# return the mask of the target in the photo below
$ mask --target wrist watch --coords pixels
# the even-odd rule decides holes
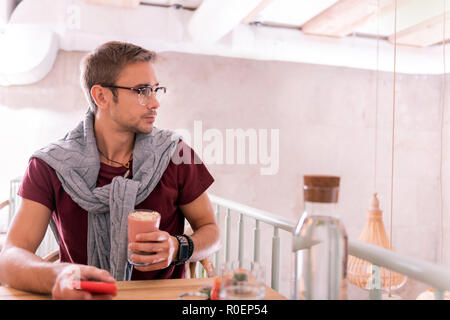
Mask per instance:
[[[177,265],[184,264],[187,260],[189,257],[189,245],[187,241],[184,237],[179,235],[175,235],[175,236],[177,239],[179,244],[178,255],[176,259],[172,263],[172,265]]]

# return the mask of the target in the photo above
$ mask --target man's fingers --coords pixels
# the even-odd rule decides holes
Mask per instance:
[[[145,233],[141,233],[136,235],[136,241],[164,241],[168,240],[170,236],[167,232],[159,231],[153,231],[155,232]]]
[[[96,280],[105,282],[114,283],[116,280],[112,277],[108,271],[94,267],[90,266],[83,266],[81,269],[81,275],[82,279],[87,280]]]
[[[135,270],[146,272],[167,268],[170,264],[172,258],[171,257],[175,249],[169,233],[162,231],[156,231],[154,232],[137,234],[136,241],[129,244],[129,249],[133,252],[130,257],[133,262],[149,264],[148,266],[135,266]],[[147,255],[139,254],[139,252],[152,253]]]
[[[111,283],[115,283],[115,280],[108,271],[91,266],[73,264],[64,268],[58,276],[52,289],[52,295],[53,299],[85,300],[98,299],[104,300],[113,298],[109,295],[93,294],[87,291],[81,290],[78,282],[81,280],[94,280]]]
[[[167,261],[167,256],[165,255],[158,254],[150,255],[146,255],[132,254],[130,257],[133,262],[138,263],[145,263],[153,265]]]
[[[149,265],[149,266],[140,267],[138,266],[134,266],[134,269],[139,270],[137,271],[145,272],[157,270],[163,269],[167,267],[167,260],[162,262],[161,262]]]
[[[92,296],[90,292],[78,290],[72,287],[66,286],[62,283],[61,285],[54,290],[53,290],[52,294],[52,298],[58,300],[88,300],[92,299]]]
[[[130,243],[129,245],[129,249],[133,251],[148,252],[153,252],[157,253],[158,252],[162,252],[164,249],[165,248],[158,243],[146,242],[136,242],[134,243]]]

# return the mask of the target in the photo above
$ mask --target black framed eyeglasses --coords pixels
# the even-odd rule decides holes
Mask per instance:
[[[159,86],[155,88],[149,87],[151,86],[131,87],[127,87],[114,85],[104,84],[99,84],[103,87],[121,89],[125,89],[134,91],[138,93],[138,100],[140,104],[144,106],[147,105],[152,93],[154,93],[157,100],[161,102],[161,98],[165,95],[167,89],[164,87]]]

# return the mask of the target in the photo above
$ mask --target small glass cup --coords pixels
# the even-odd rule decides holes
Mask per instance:
[[[222,264],[221,271],[221,277],[220,300],[262,300],[265,296],[265,287],[264,283],[265,275],[265,271],[263,266],[257,262],[252,262],[244,260],[243,262],[235,261]]]
[[[128,243],[132,242],[136,242],[136,235],[140,233],[144,233],[151,232],[158,230],[159,228],[161,217],[159,213],[155,211],[149,210],[140,209],[136,209],[131,212],[128,216]],[[150,264],[146,263],[138,263],[131,260],[131,254],[148,255],[156,254],[154,253],[134,251],[127,249],[127,253],[128,261],[131,265],[138,266],[146,266]]]

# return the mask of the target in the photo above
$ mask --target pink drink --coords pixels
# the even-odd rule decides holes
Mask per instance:
[[[136,210],[132,212],[128,215],[128,242],[136,242],[136,235],[140,233],[146,233],[155,231],[159,229],[160,221],[160,215],[157,211],[145,210]],[[144,266],[148,264],[135,263],[131,261],[130,257],[133,252],[128,249],[128,259],[130,263],[139,266]],[[152,254],[153,253],[141,252],[135,252],[133,253],[144,255]]]
[[[135,238],[137,234],[142,233],[146,233],[155,231],[159,229],[160,221],[160,215],[157,211],[143,210],[138,210],[131,212],[128,216],[128,238],[129,242],[135,242],[136,240]]]

